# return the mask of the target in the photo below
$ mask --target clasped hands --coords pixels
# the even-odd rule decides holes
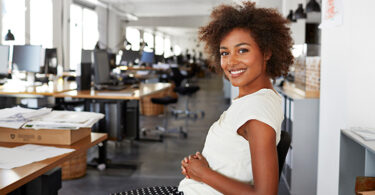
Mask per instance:
[[[201,153],[197,152],[194,154],[184,158],[181,162],[181,167],[182,171],[181,172],[186,178],[193,179],[197,181],[202,182],[202,175],[203,177],[205,173],[206,174],[211,170],[207,161],[203,156]]]

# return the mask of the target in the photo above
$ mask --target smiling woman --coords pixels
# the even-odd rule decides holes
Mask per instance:
[[[212,21],[206,26],[200,29],[200,39],[206,42],[206,48],[212,59],[211,64],[219,71],[224,73],[233,86],[239,87],[239,95],[232,104],[211,127],[208,133],[202,153],[193,154],[182,160],[181,165],[182,173],[187,177],[180,182],[178,190],[188,195],[197,194],[277,194],[278,182],[278,161],[276,147],[280,140],[280,132],[283,115],[280,95],[273,88],[271,79],[287,74],[289,67],[293,62],[293,57],[291,52],[292,42],[289,29],[286,24],[288,23],[276,10],[256,8],[255,3],[244,2],[242,6],[221,5],[212,11],[211,16]]]
[[[281,125],[283,119],[282,102],[281,97],[273,88],[271,80],[279,76],[286,75],[289,67],[294,60],[291,52],[292,44],[289,28],[286,26],[288,22],[276,10],[256,8],[255,3],[245,2],[241,5],[234,6],[228,5],[222,5],[214,9],[211,15],[212,21],[206,26],[200,29],[200,39],[206,42],[206,48],[212,59],[212,65],[225,74],[233,85],[239,87],[240,92],[238,97],[233,101],[231,105],[209,129],[202,153],[198,152],[190,155],[181,161],[181,172],[185,177],[176,188],[169,189],[168,193],[190,195],[247,194],[277,195],[278,189],[278,183],[279,179],[277,145],[280,141]],[[157,194],[161,192],[165,192],[165,188],[149,188],[136,191],[142,194]]]

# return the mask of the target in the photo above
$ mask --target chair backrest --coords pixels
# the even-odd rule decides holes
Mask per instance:
[[[289,149],[291,142],[291,138],[288,132],[284,131],[281,131],[281,134],[280,141],[277,146],[278,159],[279,163],[279,178],[281,177],[281,173],[284,165],[285,159]]]
[[[177,67],[171,67],[172,74],[171,79],[175,84],[176,87],[179,87],[180,86],[182,82],[185,78],[181,73],[179,68]]]

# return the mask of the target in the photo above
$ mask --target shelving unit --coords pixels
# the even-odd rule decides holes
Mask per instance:
[[[318,144],[319,116],[319,98],[304,98],[304,96],[294,91],[277,88],[276,89],[283,98],[284,112],[284,120],[281,129],[287,131],[291,135],[292,141],[290,149],[286,158],[286,161],[281,178],[285,181],[291,195],[298,195],[302,194],[307,195],[315,195],[316,193],[317,180]]]

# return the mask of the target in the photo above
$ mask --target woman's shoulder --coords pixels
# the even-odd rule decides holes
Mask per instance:
[[[273,104],[280,104],[281,102],[281,97],[277,92],[272,89],[262,89],[258,91],[251,94],[246,95],[240,98],[236,99],[232,101],[233,105],[237,107],[242,107],[245,105],[253,105],[251,104],[258,105],[262,105],[264,104],[269,105],[270,103]]]

